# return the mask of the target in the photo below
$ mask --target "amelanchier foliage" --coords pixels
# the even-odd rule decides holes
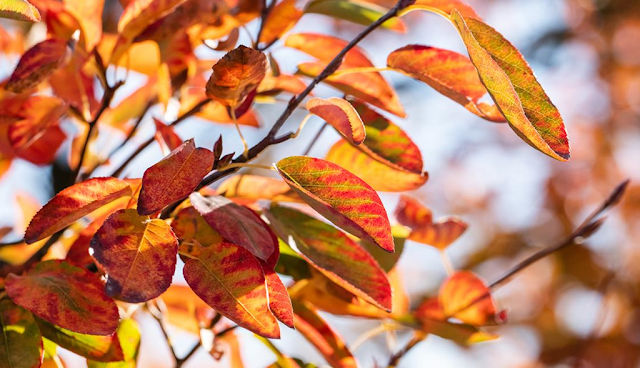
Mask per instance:
[[[505,314],[492,301],[492,288],[470,272],[451,269],[438,294],[410,307],[394,268],[407,238],[443,251],[467,230],[467,223],[456,217],[433,218],[428,207],[403,194],[395,215],[399,224],[392,224],[377,192],[403,192],[423,186],[428,178],[418,146],[394,121],[406,116],[401,100],[380,71],[391,70],[423,82],[481,118],[508,125],[525,143],[554,159],[566,162],[571,154],[563,120],[518,50],[465,4],[457,0],[401,0],[389,10],[366,2],[342,0],[312,0],[302,10],[294,0],[120,0],[123,10],[114,33],[103,31],[104,0],[0,0],[0,16],[14,19],[7,30],[0,28],[0,52],[22,55],[11,76],[0,84],[0,176],[20,158],[38,165],[51,165],[66,141],[71,141],[68,184],[31,218],[23,240],[1,246],[32,250],[29,258],[1,264],[0,325],[0,367],[27,368],[57,360],[56,345],[87,358],[89,367],[134,367],[141,337],[133,314],[150,312],[162,325],[168,321],[189,330],[208,329],[214,331],[213,352],[220,343],[235,347],[232,328],[239,326],[253,332],[273,350],[278,360],[269,367],[309,367],[313,364],[285,356],[264,338],[279,339],[282,328],[298,329],[334,368],[357,367],[351,351],[317,311],[381,320],[388,329],[405,328],[416,331],[412,343],[389,360],[393,367],[404,353],[431,333],[466,345],[497,338],[483,327],[507,322]],[[413,11],[432,12],[448,19],[466,46],[469,56],[427,45],[405,45],[390,53],[385,66],[375,66],[357,43],[372,32],[407,32],[402,16]],[[282,178],[236,174],[267,148],[295,138],[314,114],[342,136],[323,158],[295,155],[281,159],[271,167]],[[235,124],[245,146],[244,152],[227,152],[221,136],[213,147],[196,147],[193,139],[182,140],[172,129],[194,115],[217,124]],[[151,106],[166,106],[178,100],[179,118],[166,122],[155,118],[156,136],[143,143],[108,177],[93,177],[121,147],[136,145],[131,139]],[[321,14],[367,26],[350,41],[318,33],[288,33],[308,13]],[[241,131],[260,124],[254,105],[289,99],[279,119],[263,122],[272,129],[255,145],[247,146]],[[145,171],[142,178],[122,178],[123,171],[144,148],[158,142],[166,156]],[[275,44],[313,57],[288,74],[269,50]],[[146,82],[119,104],[112,103],[115,92],[127,85],[128,70],[146,75]],[[585,238],[600,226],[595,217],[618,200],[623,187],[569,238]],[[23,51],[23,41],[31,21],[45,23],[46,39]],[[281,132],[282,126],[297,108],[309,111],[297,132]],[[105,135],[122,142],[106,157],[94,153]],[[218,60],[199,59],[193,49],[206,46],[227,53]],[[252,45],[237,45],[239,35],[251,21],[257,23]],[[333,87],[339,97],[311,98],[311,91],[320,83]],[[182,262],[187,287],[171,284],[178,262]],[[174,356],[179,367],[199,348],[197,344],[186,357]],[[72,137],[60,124],[74,125],[79,133]],[[286,286],[278,274],[291,276]],[[522,264],[499,282],[528,265]]]

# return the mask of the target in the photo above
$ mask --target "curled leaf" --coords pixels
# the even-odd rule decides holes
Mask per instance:
[[[319,116],[332,126],[351,143],[358,145],[362,143],[365,139],[366,134],[364,125],[358,113],[352,105],[347,101],[340,98],[333,97],[328,99],[312,98],[307,102],[306,106],[310,113]]]

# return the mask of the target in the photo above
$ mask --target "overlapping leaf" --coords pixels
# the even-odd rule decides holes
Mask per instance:
[[[479,20],[462,16],[459,12],[454,10],[450,18],[458,30],[483,83],[510,125],[519,136],[530,145],[553,158],[563,161],[570,159],[569,144],[562,117],[537,80],[531,69],[518,50],[498,32]]]
[[[239,106],[247,96],[251,92],[256,89],[266,74],[266,56],[261,52],[241,45],[237,48],[229,52],[213,66],[213,72],[206,86],[206,92],[209,97],[221,103],[227,107],[235,108]]]
[[[276,4],[270,12],[267,18],[258,42],[266,44],[270,44],[278,39],[295,25],[303,14],[302,10],[296,9],[296,0],[282,0],[280,3]]]
[[[286,182],[300,195],[305,202],[326,218],[345,230],[358,237],[372,241],[386,251],[393,252],[394,246],[388,217],[380,199],[375,191],[361,179],[337,165],[327,161],[309,157],[293,156],[279,161],[276,165],[278,171]]]
[[[118,324],[119,316],[115,302],[104,293],[104,287],[98,277],[86,270],[58,260],[39,262],[30,270],[23,275],[19,276],[11,274],[6,278],[6,290],[9,296],[15,303],[28,310],[37,316],[66,329],[80,333],[98,335],[108,335],[114,332]]]
[[[0,18],[6,18],[34,22],[39,22],[41,18],[40,14],[37,8],[31,4],[26,0],[3,0],[0,4]]]
[[[119,326],[116,335],[122,349],[123,357],[122,361],[118,362],[99,362],[88,359],[88,368],[134,368],[136,365],[137,356],[139,351],[141,336],[138,324],[135,320],[129,318],[123,320]]]
[[[358,145],[362,143],[365,139],[366,135],[364,124],[355,108],[347,101],[340,98],[332,97],[327,99],[315,98],[310,99],[306,104],[308,111],[312,114],[319,116],[332,126],[351,143]]]
[[[86,358],[96,361],[107,362],[123,361],[124,357],[122,348],[116,334],[105,336],[99,336],[76,333],[56,326],[46,321],[36,318],[36,322],[42,334],[42,336],[54,342],[59,346]]]
[[[226,197],[253,200],[265,199],[275,201],[292,201],[297,202],[302,201],[284,181],[268,177],[246,174],[244,175],[237,175],[233,176],[221,183],[218,188],[218,192]]]
[[[268,308],[267,290],[265,286],[265,278],[260,263],[251,253],[240,246],[230,243],[223,242],[204,248],[197,258],[191,258],[184,265],[184,277],[193,291],[209,305],[228,318],[242,326],[262,336],[273,338],[279,338],[280,334],[279,327],[275,318]]]
[[[204,218],[208,224],[227,240],[243,247],[260,259],[268,262],[276,250],[278,245],[276,237],[266,223],[254,212],[249,208],[236,204],[228,199],[223,197],[217,196],[206,198],[198,193],[194,193],[189,197],[193,206]],[[272,268],[276,263],[269,263]]]
[[[187,197],[196,187],[204,176],[211,170],[213,163],[213,155],[210,150],[203,148],[196,148],[193,139],[189,139],[163,159],[145,171],[143,178],[142,187],[138,204],[138,213],[147,215],[157,212],[173,202]]]
[[[0,366],[10,368],[35,368],[40,366],[42,356],[40,351],[42,347],[42,341],[40,332],[31,313],[19,306],[15,304],[8,298],[5,298],[0,301],[0,329],[3,331],[0,335]]]
[[[64,189],[57,194],[33,217],[25,234],[25,242],[30,243],[46,238],[93,211],[119,198],[133,194],[128,182],[114,178],[92,178]]]
[[[367,137],[361,145],[354,146],[343,140],[336,143],[327,154],[326,159],[339,165],[355,174],[377,190],[382,191],[403,191],[416,189],[424,184],[428,178],[428,174],[423,171],[423,160],[419,149],[405,132],[392,122],[360,102],[352,102],[364,123]]]
[[[385,14],[389,10],[372,3],[363,1],[343,0],[313,0],[306,4],[304,12],[309,13],[321,14],[363,25],[368,25],[374,22]],[[383,23],[380,27],[402,33],[406,32],[406,27],[403,21],[398,18],[392,18]]]
[[[388,311],[392,309],[391,288],[385,274],[372,256],[356,242],[334,227],[296,210],[284,207],[272,206],[268,212],[275,218],[272,224],[282,239],[292,239],[291,245],[307,260],[328,278],[352,293]]]
[[[166,155],[167,154],[176,149],[183,143],[182,139],[176,134],[172,127],[165,124],[161,121],[155,118],[154,119],[155,127],[156,129],[155,138],[162,148],[163,152],[167,151]]]
[[[190,254],[193,254],[192,247],[194,251],[202,247],[207,247],[213,244],[219,243],[223,241],[222,236],[211,227],[195,208],[190,206],[186,208],[181,209],[172,221],[171,226],[174,233],[180,243],[180,252],[185,251]]]
[[[265,262],[261,262],[268,292],[269,303],[269,307],[271,311],[277,319],[290,328],[294,328],[294,314],[291,300],[286,287],[280,278],[271,266],[267,265]]]
[[[387,59],[387,65],[429,85],[439,92],[460,104],[476,115],[491,121],[500,122],[506,121],[496,106],[479,101],[487,92],[479,77],[476,69],[470,59],[462,55],[452,51],[421,45],[408,45],[392,52]]]
[[[134,209],[124,209],[116,212],[107,219],[96,233],[91,242],[92,255],[108,275],[106,286],[106,290],[108,294],[121,300],[132,303],[144,302],[157,297],[170,286],[175,269],[178,242],[169,225],[161,219],[149,219],[145,216],[140,216]]]
[[[58,68],[62,65],[66,58],[67,54],[67,46],[66,41],[58,39],[48,39],[37,44],[24,53],[6,85],[5,88],[13,92],[19,93],[36,86],[40,83],[45,80]]]

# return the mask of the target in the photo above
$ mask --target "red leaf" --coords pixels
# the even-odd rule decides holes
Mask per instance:
[[[42,208],[32,219],[25,233],[25,241],[30,244],[53,234],[86,215],[103,206],[119,198],[133,194],[128,182],[114,178],[93,178],[80,183],[76,184],[61,191]]]
[[[163,159],[145,171],[142,183],[142,188],[138,204],[138,212],[142,215],[150,215],[162,209],[173,202],[186,198],[197,186],[202,178],[212,169],[213,161],[213,154],[210,150],[203,148],[196,148],[193,139],[189,139]]]
[[[175,269],[178,242],[169,225],[161,219],[149,219],[145,216],[140,216],[134,209],[124,209],[116,212],[107,219],[96,233],[91,242],[92,255],[108,275],[106,286],[107,293],[121,300],[132,303],[138,303],[150,300],[160,295],[170,286]]]
[[[328,99],[314,98],[311,99],[305,104],[310,113],[319,116],[332,126],[351,143],[358,145],[365,140],[366,134],[364,125],[358,113],[352,105],[344,99],[332,97]]]
[[[377,244],[383,249],[390,252],[394,252],[394,244],[388,217],[380,199],[375,191],[366,183],[356,176],[337,165],[320,159],[298,156],[293,156],[279,161],[276,165],[277,170],[283,178],[302,198],[309,205],[330,221],[352,234]]]
[[[37,85],[46,79],[58,68],[62,65],[67,55],[67,46],[66,41],[57,39],[48,39],[37,44],[23,54],[16,68],[10,78],[5,87],[8,90],[16,93],[20,93]]]
[[[279,338],[280,334],[279,327],[275,318],[268,308],[267,290],[265,286],[265,279],[260,263],[250,252],[235,244],[223,242],[204,248],[198,257],[189,259],[184,265],[184,277],[194,292],[208,304],[226,317],[240,325],[262,336],[273,338]]]
[[[6,290],[10,298],[17,304],[30,311],[37,316],[63,328],[80,333],[98,335],[108,335],[114,332],[118,324],[119,316],[115,302],[104,293],[104,288],[97,276],[84,269],[72,265],[63,261],[53,260],[38,263],[30,270],[21,276],[10,274],[6,279]]]
[[[163,153],[166,151],[165,155],[178,148],[183,142],[181,138],[176,134],[172,127],[165,124],[159,120],[154,117],[153,119],[154,121],[156,130],[155,137],[162,149]]]
[[[271,311],[277,319],[290,328],[294,328],[294,314],[291,300],[287,289],[280,278],[274,270],[264,262],[260,262],[264,273],[269,299],[269,307]]]
[[[217,196],[206,198],[196,192],[189,197],[192,204],[197,211],[203,216],[207,223],[227,240],[243,247],[260,259],[264,261],[268,261],[277,249],[278,245],[277,239],[269,227],[255,212],[248,208],[237,204],[223,197]],[[272,268],[276,263],[270,264]]]

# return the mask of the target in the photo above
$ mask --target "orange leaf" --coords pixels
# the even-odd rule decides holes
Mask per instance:
[[[562,117],[537,80],[528,64],[516,48],[499,33],[481,21],[471,18],[465,18],[458,12],[454,10],[451,15],[451,20],[458,30],[483,83],[512,128],[525,142],[551,157],[564,162],[570,158],[569,144]]]
[[[242,247],[231,243],[223,242],[204,248],[198,257],[189,259],[184,266],[184,276],[187,282],[196,294],[217,311],[238,324],[262,336],[273,338],[279,338],[280,334],[278,323],[268,307],[267,289],[261,265],[253,255]]]
[[[294,314],[291,300],[287,289],[280,278],[274,270],[264,262],[261,262],[261,264],[265,277],[269,300],[269,307],[271,311],[277,319],[290,328],[294,328]]]
[[[299,33],[288,36],[285,42],[285,46],[295,48],[316,58],[324,62],[329,62],[339,53],[344,49],[348,42],[335,37],[321,34],[307,33]],[[357,46],[348,51],[343,60],[342,65],[346,65],[350,68],[359,67],[370,67],[374,66],[361,48]]]
[[[275,41],[292,28],[296,24],[303,14],[303,12],[295,7],[296,1],[294,0],[283,0],[272,8],[268,16],[259,39],[259,43],[269,44]]]
[[[64,0],[65,7],[76,17],[81,26],[83,38],[80,40],[84,42],[86,51],[92,51],[95,46],[100,42],[102,35],[102,16],[104,5],[104,0],[94,0],[90,1],[82,0]]]
[[[306,304],[299,302],[294,302],[295,317],[295,321],[297,329],[322,355],[331,366],[337,368],[358,368],[355,359],[341,338],[317,313],[316,311]]]
[[[272,224],[282,239],[290,239],[289,244],[305,259],[328,278],[348,291],[385,310],[390,311],[392,307],[392,298],[390,285],[384,272],[370,254],[357,243],[336,228],[332,226],[293,209],[272,205],[269,212],[274,218]]]
[[[393,123],[361,102],[352,102],[363,121],[367,137],[361,145],[354,146],[343,140],[336,143],[327,154],[326,159],[354,173],[378,191],[389,191],[398,192],[416,189],[424,184],[428,178],[428,174],[423,171],[423,160],[419,149],[405,132]]]
[[[266,74],[266,56],[261,52],[241,45],[237,48],[229,52],[213,66],[213,72],[206,86],[206,92],[209,97],[223,104],[224,106],[233,108],[238,107],[251,91],[255,90]]]
[[[207,223],[227,240],[239,245],[243,247],[260,259],[268,262],[271,267],[275,266],[275,262],[272,262],[272,255],[277,251],[278,243],[275,235],[268,226],[257,214],[247,207],[241,206],[221,196],[215,196],[206,198],[196,192],[189,197],[192,204],[197,211],[203,216]]]
[[[464,17],[467,17],[480,19],[476,12],[467,4],[460,0],[416,0],[413,4],[406,8],[402,13],[406,13],[415,10],[427,10],[441,15],[447,18],[451,12],[455,10],[459,11]]]
[[[356,144],[361,144],[365,139],[366,134],[364,125],[358,113],[352,105],[347,101],[340,98],[333,97],[328,99],[312,98],[307,102],[306,106],[310,113],[319,116],[332,126],[351,143]]]
[[[39,22],[41,18],[40,14],[37,8],[25,0],[3,0],[0,4],[0,18],[6,18],[34,22]]]
[[[496,310],[491,295],[490,291],[480,279],[471,272],[467,271],[458,271],[447,279],[440,288],[438,299],[445,316],[452,317],[469,324],[474,325],[483,325],[495,318]]]
[[[176,149],[183,143],[182,139],[177,135],[172,127],[165,124],[161,121],[154,117],[153,119],[155,124],[156,131],[155,138],[158,142],[164,151],[170,151],[165,154],[167,154]]]
[[[480,98],[487,94],[487,90],[479,79],[477,71],[470,59],[462,55],[452,51],[427,46],[415,45],[409,45],[391,52],[387,59],[387,65],[429,85],[439,92],[460,104],[476,115],[491,121],[504,122],[504,118],[495,106],[479,102]]]
[[[63,261],[53,260],[38,263],[30,270],[21,276],[10,274],[6,279],[6,290],[10,298],[17,304],[28,310],[37,316],[63,328],[80,333],[99,335],[111,335],[117,328],[119,317],[117,307],[114,301],[105,294],[103,285],[97,276],[84,269],[69,264]]]
[[[355,236],[368,240],[378,245],[383,249],[390,252],[394,252],[394,244],[388,217],[380,199],[375,191],[361,179],[337,165],[327,161],[315,158],[298,156],[294,156],[280,160],[276,165],[276,168],[285,181],[298,193],[305,202],[327,219]]]
[[[17,93],[20,93],[36,86],[45,80],[57,69],[62,65],[66,58],[68,51],[66,41],[58,39],[48,39],[37,44],[23,54],[16,68],[5,86],[7,90]]]
[[[191,206],[181,209],[171,223],[172,230],[178,239],[180,243],[195,243],[202,247],[207,247],[213,244],[219,243],[223,241],[222,236],[212,228],[194,207]]]
[[[150,219],[145,216],[140,216],[134,209],[123,209],[114,213],[104,222],[91,241],[92,255],[108,275],[106,286],[106,290],[108,294],[121,300],[132,303],[138,303],[147,301],[160,295],[170,286],[175,269],[178,243],[176,238],[169,225],[161,219]]]
[[[138,213],[145,215],[153,214],[173,202],[186,198],[197,186],[202,178],[211,170],[213,163],[213,154],[210,150],[203,148],[196,148],[193,139],[189,139],[163,159],[145,171],[142,183],[142,188],[138,204]]]
[[[223,181],[217,189],[218,193],[229,198],[238,198],[252,200],[266,199],[278,202],[284,201],[295,202],[300,202],[301,200],[295,192],[283,181],[274,178],[254,175],[235,175]]]
[[[61,191],[57,194],[33,217],[25,233],[25,241],[30,244],[36,241],[46,238],[93,211],[119,198],[132,194],[131,188],[127,182],[114,178],[93,178],[80,183],[76,184]]]

